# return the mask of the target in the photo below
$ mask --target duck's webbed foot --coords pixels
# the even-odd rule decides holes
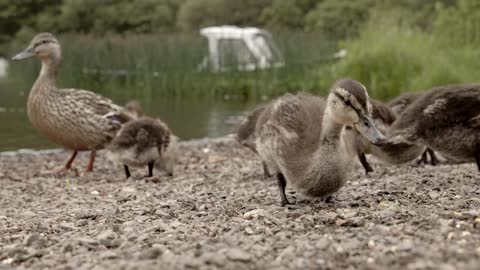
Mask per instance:
[[[69,158],[65,164],[56,168],[50,170],[42,171],[41,174],[54,175],[62,175],[66,173],[71,167],[72,164],[78,153],[78,151],[73,151],[72,155]]]
[[[280,204],[282,207],[286,205],[290,205],[291,204],[288,200],[285,193],[286,181],[286,180],[283,174],[281,173],[277,173],[277,184],[279,189],[281,201]]]
[[[372,167],[370,165],[366,159],[366,157],[364,153],[360,153],[359,152],[358,157],[361,163],[365,170],[365,174],[368,175],[369,172],[373,172],[374,171]]]

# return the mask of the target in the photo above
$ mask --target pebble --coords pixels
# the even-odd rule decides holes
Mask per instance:
[[[246,262],[251,260],[251,258],[250,254],[238,248],[231,248],[233,249],[228,249],[226,252],[226,257],[231,260],[234,261],[241,261]]]

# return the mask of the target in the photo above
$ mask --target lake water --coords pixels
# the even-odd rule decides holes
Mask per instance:
[[[169,125],[176,135],[183,139],[188,139],[223,136],[232,132],[233,125],[244,112],[255,105],[236,98],[212,99],[167,98],[153,95],[149,97],[135,98],[143,104],[146,114],[159,117]],[[27,78],[23,81],[13,81],[7,77],[0,80],[0,151],[7,151],[26,148],[37,149],[57,148],[61,146],[52,143],[38,134],[31,125],[26,114],[26,106],[29,90],[35,78]],[[102,89],[95,89],[95,91],[111,99],[118,104],[123,104],[129,100],[129,89],[118,88],[114,92],[102,93]],[[59,85],[59,87],[76,87],[73,85]]]

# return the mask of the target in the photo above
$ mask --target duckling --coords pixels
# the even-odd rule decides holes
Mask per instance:
[[[129,100],[124,106],[125,109],[137,118],[144,116],[144,112],[143,108],[141,104],[138,100]]]
[[[47,172],[57,174],[64,173],[70,169],[78,151],[91,151],[89,162],[85,172],[92,172],[97,150],[102,149],[111,141],[121,127],[122,123],[135,118],[127,113],[122,107],[114,104],[111,100],[89,91],[76,89],[59,89],[56,84],[56,80],[61,61],[61,45],[52,33],[40,33],[34,37],[27,48],[13,57],[12,60],[20,60],[35,57],[39,58],[42,63],[41,71],[30,92],[27,103],[27,114],[32,125],[41,134],[56,143],[61,145],[67,149],[73,150],[72,155],[63,166]]]
[[[388,105],[395,114],[395,115],[399,115],[412,103],[422,94],[420,93],[407,93],[393,99],[388,102]],[[434,151],[430,148],[426,148],[421,157],[417,162],[418,165],[422,163],[427,164],[428,162],[428,156],[430,156],[430,164],[433,166],[438,165],[439,161]]]
[[[480,84],[463,84],[461,85],[451,85],[436,87],[428,90],[423,93],[409,106],[404,111],[394,123],[391,127],[389,136],[391,140],[416,144],[423,144],[446,157],[458,161],[475,161],[480,172]]]
[[[159,119],[155,119],[148,117],[142,117],[137,120],[131,121],[125,124],[108,147],[111,159],[123,165],[127,179],[131,176],[129,166],[139,167],[142,166],[148,166],[148,177],[152,177],[154,165],[158,169],[166,171],[171,176],[173,176],[176,159],[177,145],[177,137],[173,135],[167,125]]]
[[[351,141],[354,141],[355,149],[357,153],[357,157],[364,168],[366,174],[373,172],[373,169],[368,162],[365,155],[368,154],[373,154],[381,152],[380,147],[372,144],[364,137],[357,133],[356,131],[349,127],[346,127],[345,136],[349,137]],[[388,127],[392,124],[395,119],[394,113],[386,105],[379,101],[370,98],[370,102],[372,109],[372,117],[374,121],[377,128],[383,133],[385,133]]]
[[[260,115],[255,128],[255,148],[271,173],[277,176],[277,180],[282,206],[290,203],[285,194],[285,188],[287,183],[303,194],[312,197],[326,197],[340,189],[346,181],[348,172],[354,155],[354,150],[350,147],[351,143],[345,141],[342,135],[345,126],[352,127],[374,144],[381,144],[385,139],[384,135],[376,128],[371,117],[371,106],[366,88],[359,82],[349,79],[342,79],[333,84],[327,99],[304,93],[295,95],[287,94],[269,103]]]
[[[246,119],[239,124],[236,130],[236,139],[239,143],[253,151],[254,153],[258,154],[255,143],[255,128],[260,115],[264,110],[265,108],[264,104],[256,107],[253,111],[248,114]],[[265,163],[262,162],[264,174],[264,178],[267,179],[271,177],[271,176]]]

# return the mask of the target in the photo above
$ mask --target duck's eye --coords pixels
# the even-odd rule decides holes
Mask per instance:
[[[346,100],[345,103],[347,106],[351,106],[352,105],[350,101],[351,100]]]

